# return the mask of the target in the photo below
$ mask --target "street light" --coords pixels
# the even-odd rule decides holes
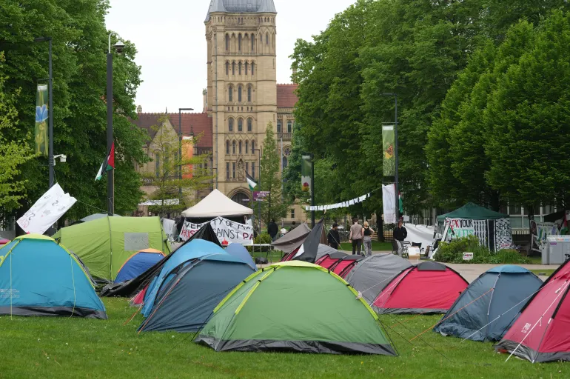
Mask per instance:
[[[110,154],[113,144],[113,66],[113,58],[111,42],[112,33],[110,33],[108,37],[107,68],[107,94],[106,98],[107,102],[107,150]],[[107,204],[108,216],[114,216],[114,169],[112,173],[107,175]],[[112,48],[119,54],[123,52],[125,45],[118,41]]]
[[[48,105],[49,109],[48,118],[48,155],[49,177],[49,189],[54,185],[54,166],[55,166],[53,154],[53,85],[52,62],[52,37],[39,37],[34,39],[34,42],[49,42],[49,54],[49,65],[48,72],[49,76],[48,81]]]
[[[387,96],[394,97],[395,103],[395,116],[394,135],[394,139],[395,167],[395,208],[396,224],[398,223],[399,217],[399,198],[398,167],[399,163],[398,148],[398,97],[396,93],[383,93],[382,96]]]

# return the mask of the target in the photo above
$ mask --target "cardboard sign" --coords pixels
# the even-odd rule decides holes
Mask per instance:
[[[474,254],[470,252],[467,252],[463,253],[463,259],[464,261],[468,261],[473,260]]]

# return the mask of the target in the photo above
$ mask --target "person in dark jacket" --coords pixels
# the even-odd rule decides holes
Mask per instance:
[[[394,230],[393,232],[393,236],[396,241],[398,245],[398,253],[401,257],[402,251],[403,243],[405,239],[407,236],[407,231],[405,227],[403,225],[403,221],[399,219],[398,225]]]
[[[267,229],[268,233],[271,237],[272,241],[275,241],[276,238],[278,233],[278,227],[273,218],[269,224],[268,223]]]
[[[337,250],[340,244],[340,236],[338,230],[338,224],[334,223],[331,230],[329,232],[327,237],[329,246]]]

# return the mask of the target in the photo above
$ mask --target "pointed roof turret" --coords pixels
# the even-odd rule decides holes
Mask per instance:
[[[274,2],[273,0],[211,0],[210,6],[208,12],[205,22],[209,21],[211,13],[219,12],[224,13],[277,13]]]

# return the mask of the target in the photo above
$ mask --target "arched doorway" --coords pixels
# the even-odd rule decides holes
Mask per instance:
[[[239,204],[246,206],[248,206],[250,199],[249,195],[241,191],[237,191],[231,198],[231,200]]]

